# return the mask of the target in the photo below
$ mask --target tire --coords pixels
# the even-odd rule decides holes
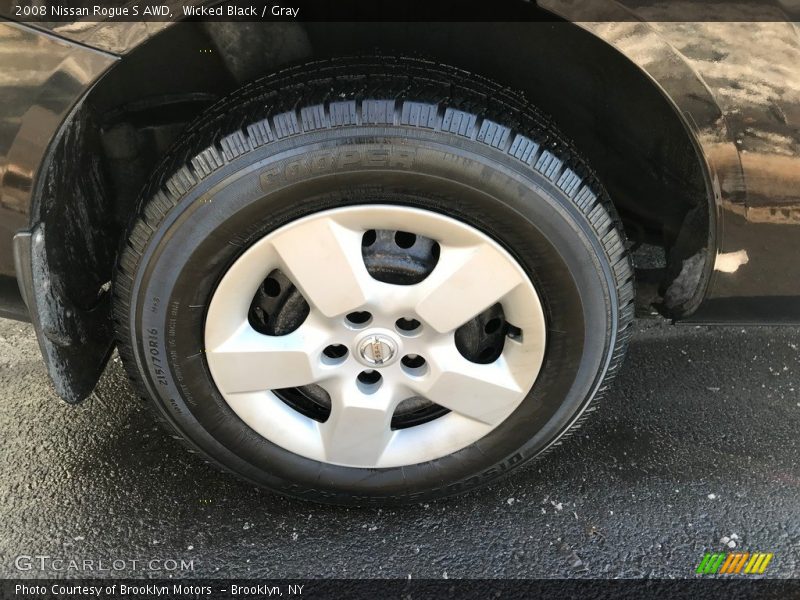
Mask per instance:
[[[154,174],[122,251],[114,283],[114,315],[119,352],[131,378],[167,427],[205,458],[248,481],[286,495],[339,504],[423,501],[459,493],[498,479],[543,453],[566,434],[607,390],[623,359],[633,317],[633,272],[621,226],[606,192],[568,141],[519,95],[463,71],[415,59],[333,59],[295,67],[245,86],[217,104],[188,129]],[[479,374],[487,364],[514,365],[518,396],[483,434],[459,413],[436,403],[440,397],[461,411],[460,399],[504,400],[504,393],[479,396],[481,386],[440,385],[433,401],[420,396],[412,409],[392,415],[392,431],[402,431],[384,451],[364,442],[342,451],[342,428],[334,450],[319,450],[299,434],[268,438],[255,430],[275,415],[293,410],[314,421],[313,411],[340,397],[320,384],[262,392],[274,408],[240,409],[244,400],[227,391],[261,377],[259,363],[232,363],[211,340],[225,319],[248,305],[247,322],[264,335],[284,335],[317,315],[339,323],[352,286],[332,284],[320,289],[328,274],[323,270],[304,283],[268,270],[284,298],[275,319],[263,291],[268,281],[241,284],[241,300],[235,300],[234,271],[262,248],[280,249],[291,229],[354,216],[401,223],[394,229],[373,229],[364,234],[361,251],[372,279],[387,281],[398,297],[410,292],[421,267],[423,283],[438,266],[420,267],[428,258],[401,253],[386,235],[402,235],[405,220],[431,234],[415,237],[438,262],[457,250],[436,240],[437,223],[479,240],[501,267],[475,270],[462,300],[435,307],[437,325],[417,316],[432,339],[453,341]],[[389,381],[390,370],[366,369],[378,355],[394,356],[412,336],[388,329],[384,337],[359,338],[359,347],[343,345],[344,358],[320,356],[325,368],[340,360],[363,373]],[[464,447],[440,445],[406,455],[394,441],[458,425]],[[497,291],[511,271],[521,278],[512,292],[449,334],[445,329]],[[482,360],[476,353],[490,318],[500,316],[499,355]],[[313,267],[321,240],[307,228],[297,235]],[[374,235],[383,246],[371,255],[365,239]],[[293,371],[270,364],[264,369],[281,377]],[[524,331],[516,327],[503,310],[526,322]],[[448,370],[434,361],[431,373]],[[541,332],[533,317],[541,313]]]

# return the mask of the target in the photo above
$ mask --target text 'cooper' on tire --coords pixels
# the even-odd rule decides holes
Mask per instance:
[[[605,192],[568,143],[525,100],[492,83],[457,70],[415,59],[337,59],[298,67],[248,85],[217,104],[188,130],[154,177],[122,255],[115,283],[115,318],[120,352],[128,370],[168,425],[203,455],[250,481],[282,493],[331,502],[409,501],[449,495],[491,481],[541,454],[577,422],[591,400],[604,393],[623,356],[632,319],[633,281],[623,236]]]

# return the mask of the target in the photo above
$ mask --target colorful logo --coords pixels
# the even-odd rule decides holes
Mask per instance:
[[[706,553],[697,568],[695,573],[702,574],[763,574],[774,555],[773,553],[745,553]]]

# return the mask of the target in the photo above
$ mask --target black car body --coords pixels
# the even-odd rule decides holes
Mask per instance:
[[[110,290],[113,269],[144,183],[174,139],[193,117],[231,89],[283,66],[314,58],[380,52],[412,54],[458,66],[521,90],[556,121],[592,163],[614,201],[633,243],[656,248],[657,260],[637,264],[638,304],[675,320],[696,323],[780,324],[800,321],[800,35],[784,3],[763,3],[756,11],[737,5],[721,19],[714,5],[700,6],[694,20],[670,20],[646,3],[593,3],[592,13],[572,2],[541,1],[528,22],[355,22],[323,23],[282,18],[272,22],[26,22],[10,8],[3,9],[0,37],[0,316],[32,321],[56,391],[68,402],[79,402],[91,392],[113,348]]]

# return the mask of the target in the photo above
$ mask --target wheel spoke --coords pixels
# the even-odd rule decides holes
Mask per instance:
[[[392,390],[386,385],[372,394],[363,393],[354,380],[334,380],[325,386],[331,397],[331,413],[327,421],[320,426],[326,458],[330,462],[342,464],[377,464],[381,455],[391,440],[393,433],[390,428],[392,416],[396,403]]]
[[[311,383],[318,377],[315,368],[318,353],[324,345],[325,334],[311,327],[302,326],[293,333],[283,336],[269,336],[258,333],[246,322],[226,341],[214,348],[207,349],[214,379],[222,393],[236,393],[295,387]]]
[[[329,218],[312,219],[301,225],[293,227],[273,239],[273,245],[279,255],[287,275],[302,292],[306,300],[326,316],[330,317],[354,311],[363,305],[367,298],[367,288],[372,281],[366,269],[361,252],[361,233],[345,228]]]
[[[440,333],[454,330],[497,302],[524,281],[522,273],[512,265],[496,248],[484,243],[470,248],[443,248],[438,263],[432,272],[420,285],[421,297],[416,307],[416,312]]]
[[[468,361],[460,355],[455,348],[441,350],[433,354],[434,367],[429,382],[417,382],[412,384],[419,393],[433,402],[454,412],[486,424],[495,425],[507,417],[511,409],[518,404],[523,392],[502,355],[496,362],[489,364],[478,364]]]

